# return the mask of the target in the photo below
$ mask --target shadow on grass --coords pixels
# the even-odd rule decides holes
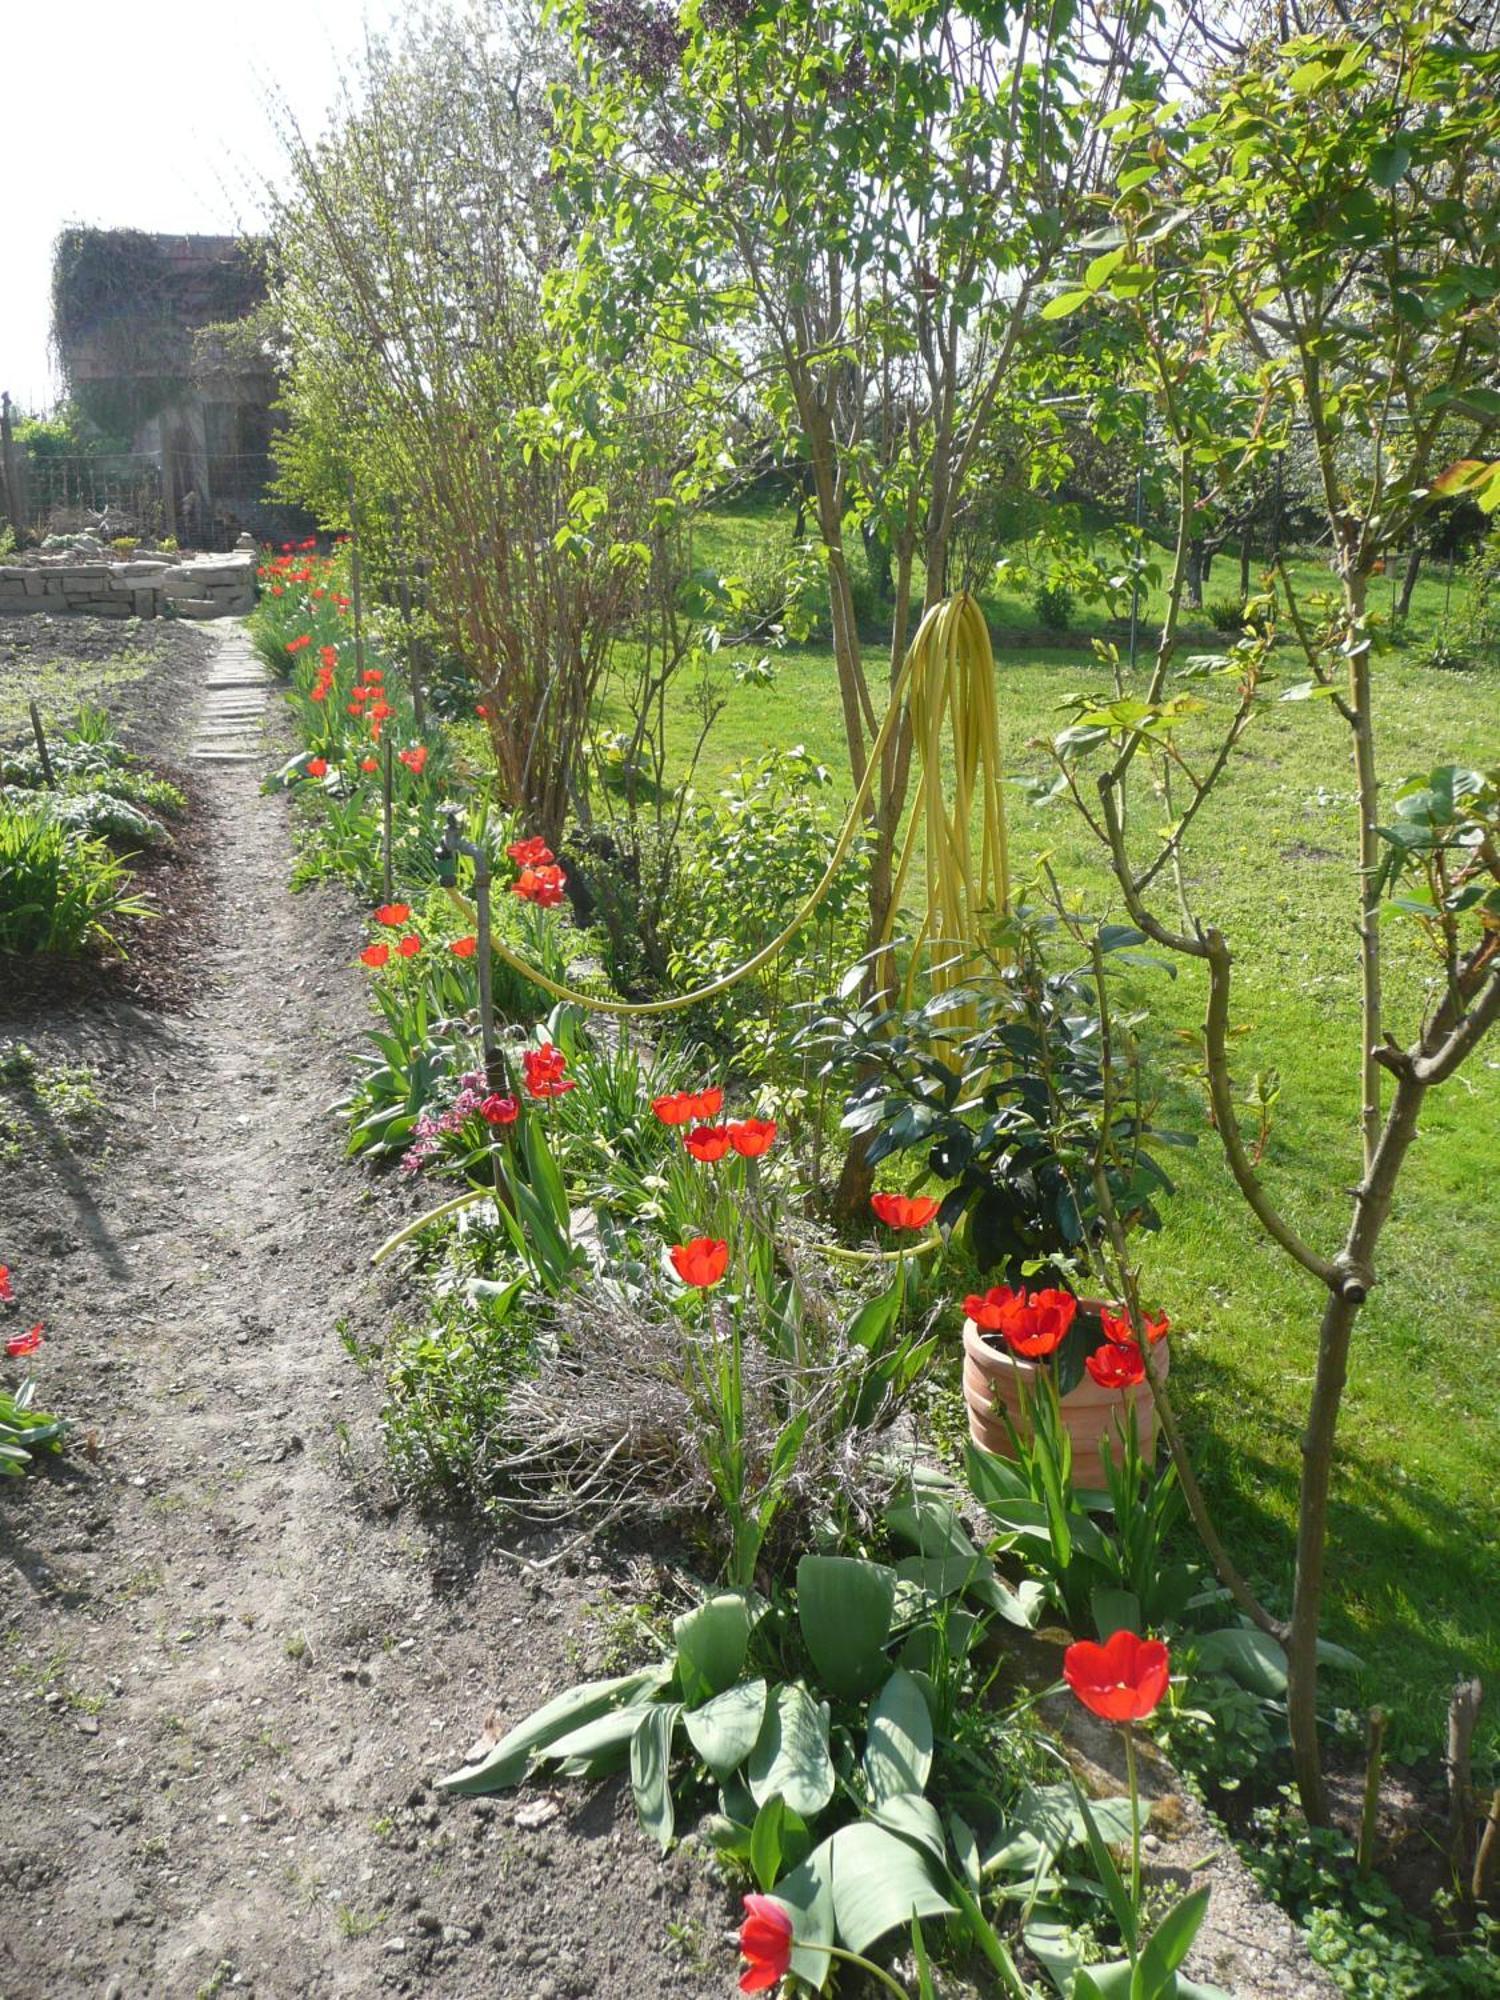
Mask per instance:
[[[1500,1549],[1492,1530],[1420,1479],[1403,1474],[1396,1450],[1386,1459],[1344,1439],[1339,1443],[1329,1521],[1327,1636],[1352,1638],[1365,1660],[1369,1692],[1396,1709],[1421,1713],[1435,1734],[1453,1682],[1477,1671],[1488,1681],[1500,1674]],[[1210,1508],[1231,1552],[1265,1594],[1271,1608],[1284,1613],[1290,1602],[1300,1451],[1300,1421],[1267,1407],[1258,1386],[1231,1359],[1199,1353],[1184,1358],[1180,1375],[1191,1392],[1194,1414],[1188,1438]],[[1261,1448],[1215,1429],[1214,1410],[1256,1411]],[[1462,1634],[1463,1651],[1455,1652],[1452,1634]]]

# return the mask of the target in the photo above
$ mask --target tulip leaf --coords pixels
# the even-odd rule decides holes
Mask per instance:
[[[860,1822],[840,1828],[831,1838],[831,1877],[835,1920],[840,1938],[849,1950],[862,1954],[893,1928],[908,1926],[914,1917],[955,1915],[957,1907],[940,1888],[931,1859],[920,1848],[872,1823]]]
[[[1195,1941],[1208,1909],[1210,1892],[1205,1886],[1183,1898],[1166,1915],[1143,1947],[1140,1958],[1140,1968],[1149,1994],[1170,1994],[1175,1983],[1173,1976]]]
[[[811,1849],[812,1841],[805,1821],[787,1805],[778,1793],[767,1800],[757,1813],[751,1832],[749,1855],[750,1866],[761,1889],[769,1893],[781,1872],[799,1865]]]
[[[762,1730],[748,1761],[747,1774],[750,1792],[758,1807],[777,1792],[805,1820],[810,1820],[827,1805],[834,1792],[835,1775],[828,1748],[829,1711],[798,1684],[786,1684],[777,1689],[766,1711]]]
[[[863,1763],[870,1798],[878,1804],[899,1794],[924,1793],[933,1755],[933,1732],[931,1716],[922,1690],[909,1672],[899,1667],[893,1672],[870,1709]]]
[[[635,1729],[648,1709],[645,1704],[635,1704],[597,1718],[564,1735],[537,1753],[538,1761],[556,1762],[561,1773],[571,1777],[594,1778],[607,1774],[624,1766]]]
[[[477,1760],[437,1780],[438,1790],[455,1795],[475,1795],[512,1786],[523,1778],[535,1753],[587,1722],[657,1692],[669,1678],[670,1668],[654,1667],[623,1676],[578,1685],[553,1699],[501,1738]]]
[[[743,1763],[754,1748],[764,1722],[768,1689],[763,1678],[733,1686],[684,1716],[684,1725],[695,1752],[721,1782]]]
[[[822,1686],[837,1698],[854,1699],[871,1691],[890,1669],[884,1651],[893,1621],[896,1575],[891,1567],[857,1558],[810,1556],[801,1559],[797,1574],[798,1611],[803,1634]]]
[[[891,1796],[872,1807],[869,1817],[886,1830],[921,1847],[940,1865],[946,1867],[947,1858],[942,1827],[937,1811],[926,1798],[914,1791]]]
[[[642,1713],[630,1740],[629,1753],[632,1792],[641,1825],[657,1842],[663,1853],[670,1846],[675,1828],[674,1810],[670,1779],[672,1741],[681,1706],[676,1703],[653,1704]]]
[[[716,1595],[677,1619],[674,1625],[680,1686],[685,1698],[697,1706],[735,1685],[743,1671],[753,1619],[743,1594],[728,1592]]]
[[[820,1843],[802,1862],[776,1884],[773,1895],[793,1913],[794,1939],[790,1969],[815,1992],[821,1992],[828,1980],[831,1962],[827,1949],[817,1949],[834,1944],[835,1920],[832,1887],[832,1839]]]

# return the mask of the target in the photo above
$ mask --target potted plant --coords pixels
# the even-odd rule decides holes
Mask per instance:
[[[1128,1017],[1103,1005],[1105,967],[1132,963],[1142,935],[1121,925],[1104,926],[1089,942],[1089,956],[1066,970],[1047,968],[1043,945],[1078,941],[1043,912],[1009,918],[985,976],[907,1011],[853,1003],[824,1015],[810,1033],[825,1055],[824,1074],[855,1073],[842,1123],[866,1138],[871,1165],[916,1151],[928,1178],[946,1186],[934,1222],[947,1237],[961,1232],[981,1273],[999,1282],[966,1300],[964,1388],[973,1440],[986,1450],[1010,1453],[1008,1425],[1026,1431],[1028,1401],[1050,1376],[1074,1445],[1079,1484],[1103,1487],[1099,1443],[1120,1420],[1126,1396],[1135,1401],[1143,1452],[1154,1445],[1154,1408],[1144,1370],[1166,1374],[1165,1318],[1149,1322],[1146,1354],[1137,1347],[1128,1317],[1098,1295],[1098,1249],[1105,1235],[1101,1189],[1120,1228],[1154,1230],[1162,1226],[1157,1201],[1174,1186],[1148,1147],[1192,1142],[1154,1125]],[[955,1034],[945,1026],[962,1009],[978,1026]]]

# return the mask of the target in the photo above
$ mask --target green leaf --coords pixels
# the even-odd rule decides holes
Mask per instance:
[[[536,1753],[537,1761],[555,1762],[560,1773],[569,1777],[596,1778],[622,1768],[628,1758],[631,1739],[646,1709],[644,1704],[634,1704],[594,1719],[567,1733]]]
[[[1091,1860],[1107,1904],[1128,1949],[1134,1951],[1138,1926],[1138,1912],[1111,1854],[1098,1821],[1087,1799],[1080,1789],[1076,1794]]]
[[[588,1721],[636,1703],[638,1697],[659,1691],[670,1677],[670,1668],[658,1666],[616,1678],[580,1684],[549,1702],[504,1736],[477,1761],[436,1780],[438,1790],[452,1795],[469,1796],[505,1788],[521,1781],[535,1753]]]
[[[1195,1941],[1208,1909],[1210,1892],[1206,1886],[1195,1891],[1176,1904],[1163,1919],[1142,1950],[1140,1964],[1142,1983],[1146,1990],[1145,2000],[1157,2000],[1157,1996],[1171,1994],[1176,1983],[1173,1975]]]
[[[761,1732],[765,1717],[768,1689],[764,1679],[740,1683],[684,1715],[684,1727],[695,1751],[721,1783],[748,1758]]]
[[[752,1622],[744,1594],[731,1592],[716,1595],[674,1621],[680,1686],[685,1698],[697,1705],[731,1687],[740,1678],[746,1659]]]
[[[1377,146],[1372,151],[1370,159],[1371,177],[1380,188],[1390,189],[1405,175],[1411,165],[1412,155],[1410,147],[1397,139]]]
[[[853,1699],[872,1690],[889,1668],[883,1649],[891,1631],[896,1581],[893,1568],[856,1558],[809,1556],[801,1559],[797,1574],[798,1612],[803,1634],[822,1685],[838,1698]]]
[[[1116,1631],[1123,1629],[1138,1633],[1142,1630],[1140,1601],[1135,1592],[1101,1586],[1091,1592],[1090,1605],[1100,1643],[1107,1642]]]
[[[630,1767],[632,1791],[641,1827],[656,1840],[663,1853],[670,1846],[674,1831],[674,1809],[670,1781],[672,1740],[681,1707],[678,1703],[653,1704],[641,1717],[630,1742]]]
[[[1197,1663],[1200,1670],[1223,1672],[1252,1694],[1274,1700],[1284,1698],[1287,1687],[1287,1664],[1285,1652],[1275,1639],[1257,1629],[1246,1626],[1229,1628],[1203,1635],[1196,1642]]]
[[[749,1758],[746,1773],[751,1793],[758,1807],[778,1791],[789,1806],[805,1820],[812,1820],[828,1803],[834,1792],[835,1775],[828,1749],[828,1711],[796,1683],[778,1687],[767,1708],[761,1732]]]
[[[891,1796],[873,1806],[868,1816],[874,1823],[922,1848],[941,1866],[946,1867],[947,1855],[942,1825],[935,1807],[922,1795],[912,1792]]]
[[[749,1853],[750,1866],[761,1889],[769,1893],[780,1874],[799,1865],[809,1852],[812,1843],[805,1821],[787,1806],[778,1793],[758,1809],[752,1829]]]
[[[841,1828],[828,1842],[834,1914],[839,1936],[848,1949],[861,1955],[892,1929],[907,1926],[914,1917],[952,1916],[958,1908],[938,1886],[932,1862],[920,1849],[873,1823],[861,1822]]]
[[[1059,320],[1071,315],[1081,307],[1090,303],[1094,295],[1087,288],[1059,294],[1042,307],[1040,317],[1045,320]]]
[[[835,1937],[835,1919],[832,1890],[832,1839],[824,1841],[775,1886],[772,1894],[794,1914],[794,1940],[790,1969],[816,1992],[822,1992],[830,1972],[829,1953],[813,1947],[833,1945]]]
[[[920,1922],[914,1914],[911,1926],[911,1938],[912,1954],[916,1969],[918,1982],[918,2000],[936,2000],[936,1990],[933,1983],[930,1961],[926,1949]]]
[[[911,1674],[898,1667],[891,1675],[870,1710],[863,1761],[863,1766],[871,1799],[877,1803],[901,1793],[924,1793],[933,1755],[933,1722],[924,1695]]]

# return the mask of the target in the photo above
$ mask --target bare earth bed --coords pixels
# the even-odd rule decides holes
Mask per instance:
[[[42,1060],[92,1063],[108,1107],[97,1141],[80,1150],[38,1108],[22,1106],[24,1156],[0,1166],[0,1255],[49,1337],[38,1367],[45,1401],[77,1416],[87,1439],[65,1462],[0,1493],[0,1550],[7,1577],[0,1671],[1,1996],[167,2000],[231,1990],[266,1996],[402,1993],[526,2000],[591,1993],[717,1995],[732,1987],[734,1909],[687,1854],[658,1865],[616,1794],[567,1789],[556,1802],[439,1803],[425,1781],[454,1762],[492,1705],[512,1720],[601,1661],[615,1590],[641,1592],[596,1564],[529,1580],[480,1533],[442,1538],[390,1503],[379,1463],[377,1381],[352,1367],[335,1327],[368,1341],[399,1311],[400,1277],[373,1278],[366,1254],[389,1224],[380,1199],[340,1162],[338,1127],[323,1114],[344,1083],[341,1055],[364,1021],[354,914],[338,896],[289,897],[286,804],[259,797],[254,767],[196,767],[204,893],[192,931],[193,989],[182,1012],[96,996],[62,1009],[36,993],[0,997],[0,1036],[22,1036]],[[169,766],[180,754],[190,680],[181,654],[153,682],[152,747]]]

